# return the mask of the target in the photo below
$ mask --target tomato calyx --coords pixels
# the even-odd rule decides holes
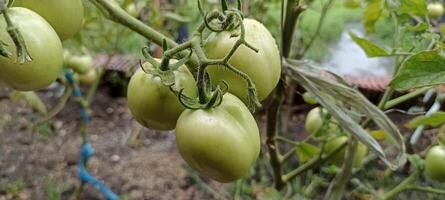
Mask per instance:
[[[185,89],[181,89],[178,93],[171,87],[170,86],[171,91],[175,92],[181,104],[185,107],[192,110],[205,109],[207,109],[217,107],[222,103],[223,98],[224,94],[226,94],[228,90],[228,85],[224,80],[223,83],[224,87],[222,89],[219,85],[215,86],[211,85],[211,84],[207,74],[205,77],[204,89],[203,93],[200,94],[205,96],[198,97],[198,99],[194,99],[186,96],[187,95],[183,95],[183,90]]]
[[[8,12],[8,8],[4,0],[0,0],[0,14],[2,14],[4,18],[7,25],[7,31],[9,35],[13,41],[16,47],[17,62],[21,63],[30,62],[33,60],[28,50],[22,35],[9,16]],[[10,57],[12,54],[5,49],[4,48],[5,43],[2,41],[0,46],[0,54],[5,57]]]

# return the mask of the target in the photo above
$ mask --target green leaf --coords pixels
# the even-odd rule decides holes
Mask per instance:
[[[368,5],[363,16],[363,22],[367,32],[374,32],[375,28],[374,29],[374,25],[382,15],[382,2],[381,0],[377,0],[368,4]]]
[[[422,32],[428,29],[429,27],[429,25],[427,23],[423,22],[419,23],[418,23],[415,25],[408,24],[406,27],[406,28],[408,31],[417,32]]]
[[[13,91],[12,95],[11,97],[13,101],[17,101],[21,99],[25,100],[28,105],[29,105],[35,110],[41,113],[42,114],[47,114],[47,108],[46,106],[41,99],[35,92],[31,91],[25,92],[17,91]]]
[[[433,51],[424,51],[412,56],[405,61],[395,79],[390,83],[393,88],[400,90],[404,90],[421,87],[428,86],[437,85],[445,83],[445,59],[439,50],[435,50]]]
[[[388,56],[390,55],[386,50],[372,42],[372,41],[362,38],[359,37],[355,34],[351,32],[349,32],[350,37],[351,37],[356,44],[357,44],[364,50],[368,57],[377,57]]]
[[[423,171],[424,167],[424,161],[419,155],[415,154],[411,154],[410,156],[409,154],[407,158],[408,160],[417,171]]]
[[[167,11],[164,13],[164,17],[170,20],[180,23],[188,23],[192,21],[188,18],[189,17],[179,15],[179,14]]]
[[[400,13],[404,14],[421,16],[425,16],[429,13],[428,12],[425,0],[401,0],[400,2],[401,4],[400,9]]]
[[[386,139],[387,134],[384,130],[380,129],[379,130],[375,130],[369,131],[369,133],[374,139],[378,140],[382,140]]]
[[[319,154],[321,150],[316,146],[306,143],[300,143],[296,145],[296,153],[298,158],[300,162],[305,162],[314,157],[319,155]]]
[[[435,113],[434,113],[429,116],[420,116],[413,119],[407,123],[407,126],[410,128],[415,128],[419,126],[424,125],[433,127],[437,127],[445,123],[445,112],[437,112]]]

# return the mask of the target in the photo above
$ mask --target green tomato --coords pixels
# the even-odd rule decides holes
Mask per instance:
[[[36,12],[48,21],[51,25],[56,31],[62,41],[70,38],[80,31],[83,23],[84,13],[84,8],[81,0],[15,0],[13,6],[18,7],[24,7],[32,10]]]
[[[23,91],[39,90],[45,88],[55,81],[62,69],[63,63],[63,51],[61,41],[52,27],[40,16],[36,13],[26,8],[10,8],[8,11],[10,17],[20,31],[26,44],[26,46],[33,60],[22,64],[17,62],[16,48],[12,40],[6,31],[7,27],[3,17],[0,17],[0,40],[6,43],[6,49],[13,54],[10,58],[0,57],[0,78],[6,84],[16,90]]]
[[[230,93],[226,93],[223,98],[221,105],[215,108],[184,111],[179,118],[176,127],[176,138],[178,150],[183,158],[192,168],[209,177],[220,182],[231,182],[245,175],[256,161],[259,155],[260,149],[260,140],[258,127],[254,118],[242,101]]]
[[[303,95],[303,100],[307,103],[313,105],[314,105],[318,104],[317,100],[309,93],[307,92],[306,91]]]
[[[325,144],[325,153],[328,154],[332,153],[336,149],[348,141],[348,137],[346,136],[341,136],[329,141]],[[357,152],[354,159],[353,163],[353,167],[356,168],[360,167],[367,153],[367,148],[364,144],[360,143],[359,142]],[[328,163],[341,167],[341,166],[344,161],[346,154],[346,152],[347,146],[340,151],[333,155],[328,161]]]
[[[134,17],[137,17],[139,15],[139,11],[140,11],[138,8],[136,3],[131,3],[127,5],[125,9],[125,11],[129,14]]]
[[[327,110],[321,107],[317,107],[313,109],[312,109],[307,115],[305,123],[305,128],[308,133],[313,135],[317,134],[320,128],[322,127],[323,123],[323,115],[324,115],[328,114]],[[334,123],[333,122],[329,122],[329,130],[330,132],[334,132],[338,130],[338,126]]]
[[[444,13],[444,8],[442,4],[440,3],[430,3],[432,4],[428,4],[427,9],[428,7],[429,16],[432,18],[437,18],[441,17]]]
[[[82,84],[89,85],[91,85],[97,80],[98,76],[97,71],[94,69],[90,69],[87,73],[83,74],[80,74],[79,78],[79,82]]]
[[[85,74],[89,72],[90,72],[93,67],[94,62],[93,58],[89,55],[83,55],[79,56],[69,56],[64,59],[65,63],[66,66],[72,69],[73,69],[74,72],[81,74]]]
[[[445,182],[445,148],[442,146],[437,145],[437,146],[432,147],[428,152],[426,156],[425,163],[425,172],[427,176],[428,177],[434,180],[440,181],[441,182]]]
[[[177,97],[169,88],[162,83],[159,77],[155,77],[150,74],[145,73],[143,70],[139,69],[131,78],[128,87],[128,105],[133,116],[139,123],[148,128],[159,130],[170,130],[174,129],[178,118],[185,108],[179,101]],[[196,85],[193,76],[189,71],[185,65],[184,65],[174,72],[175,76],[175,84],[174,86],[175,90],[184,89],[184,95],[191,97],[196,97],[197,93]],[[145,63],[143,68],[148,69],[152,68],[152,64]]]
[[[257,89],[257,96],[259,100],[265,99],[276,86],[280,78],[281,72],[281,59],[279,50],[274,39],[271,34],[263,24],[253,19],[244,19],[243,23],[245,27],[245,40],[259,50],[257,53],[242,44],[230,59],[229,63],[239,70],[245,73],[251,78]],[[248,90],[245,80],[236,75],[230,71],[221,66],[208,66],[208,71],[210,78],[214,84],[222,84],[223,79],[228,82],[230,92],[235,95],[245,102],[247,102]],[[227,55],[232,48],[239,37],[234,37],[235,33],[231,32],[222,32],[218,33],[212,33],[207,40],[204,47],[206,55],[210,58],[215,59],[220,59]]]

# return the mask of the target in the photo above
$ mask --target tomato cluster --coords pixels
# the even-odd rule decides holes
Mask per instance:
[[[5,45],[6,50],[12,54],[8,57],[0,57],[0,82],[2,82],[7,86],[20,91],[29,91],[42,89],[47,87],[58,78],[62,69],[64,61],[62,41],[71,37],[80,30],[83,19],[83,6],[81,0],[66,0],[62,1],[54,0],[44,0],[40,1],[30,0],[15,0],[11,8],[8,8],[7,12],[13,24],[18,30],[24,41],[31,60],[23,63],[18,62],[17,48],[7,30],[8,24],[2,16],[0,20],[0,39]]]
[[[174,91],[182,90],[183,95],[196,99],[198,95],[197,82],[185,65],[174,71],[175,81],[171,87],[162,83],[161,78],[145,71],[157,70],[150,64],[146,63],[141,67],[145,70],[139,70],[132,76],[128,88],[128,102],[130,110],[136,120],[145,127],[157,130],[176,130],[176,141],[179,152],[186,162],[194,169],[211,178],[221,182],[230,182],[240,178],[247,173],[258,157],[260,150],[260,140],[259,129],[253,116],[245,104],[248,100],[248,88],[245,80],[221,66],[210,66],[206,68],[210,79],[209,84],[218,85],[224,81],[228,86],[228,92],[223,95],[220,104],[208,108],[186,109]],[[242,46],[236,50],[229,62],[236,69],[248,75],[256,87],[258,94],[258,99],[262,100],[266,98],[277,85],[281,72],[281,67],[279,51],[274,39],[268,30],[259,22],[252,19],[244,19],[245,39],[248,43],[257,48],[258,52],[253,51],[247,47]],[[204,52],[207,57],[215,59],[225,57],[234,46],[239,36],[230,31],[214,32],[204,42]]]

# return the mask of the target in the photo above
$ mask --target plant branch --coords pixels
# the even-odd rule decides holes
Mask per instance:
[[[314,158],[313,158],[297,168],[284,175],[283,175],[282,179],[286,182],[287,182],[306,171],[310,169],[314,169],[328,160],[337,153],[344,149],[346,147],[347,143],[345,142],[340,146],[338,147],[333,151],[326,155],[318,156]]]
[[[383,108],[385,110],[387,110],[396,106],[409,100],[417,97],[423,94],[424,94],[432,88],[430,87],[425,87],[406,94],[402,96],[398,97],[388,101],[387,102]]]
[[[309,49],[310,49],[317,38],[320,34],[321,33],[321,29],[324,23],[324,20],[330,7],[334,1],[335,0],[328,0],[328,2],[324,5],[322,9],[320,18],[318,23],[314,34],[309,41],[302,49],[298,57],[300,58],[306,54]]]
[[[418,172],[415,172],[408,177],[401,183],[394,188],[388,192],[383,196],[382,200],[389,200],[394,198],[400,193],[407,189],[407,187],[413,183],[417,178],[418,176]]]
[[[283,28],[282,43],[282,55],[287,58],[290,54],[293,38],[297,21],[300,15],[304,12],[305,8],[300,4],[300,0],[294,0],[292,1],[288,1],[286,6],[285,15],[282,27]]]
[[[275,188],[279,190],[283,188],[285,184],[282,177],[282,164],[280,161],[280,155],[276,140],[279,117],[279,111],[284,99],[283,93],[284,89],[283,88],[282,81],[280,81],[279,84],[275,90],[271,105],[270,106],[267,111],[267,134],[266,145],[267,145],[270,158],[270,163],[273,169]]]
[[[160,46],[162,46],[164,39],[167,43],[168,47],[172,48],[178,46],[178,44],[169,38],[150,27],[146,25],[142,22],[135,18],[130,15],[121,8],[112,0],[90,0],[96,5],[100,5],[102,9],[106,10],[105,15],[109,16],[109,19],[115,22],[125,26],[141,35]],[[187,63],[191,72],[196,72],[198,68],[198,61],[196,57],[192,55],[191,59]],[[190,52],[186,50],[179,53],[182,58],[187,57]]]
[[[350,135],[349,139],[347,152],[345,157],[345,161],[343,163],[341,171],[337,175],[334,180],[330,185],[324,199],[327,200],[341,200],[345,189],[347,184],[349,181],[352,174],[354,159],[357,152],[358,146],[358,140]]]

